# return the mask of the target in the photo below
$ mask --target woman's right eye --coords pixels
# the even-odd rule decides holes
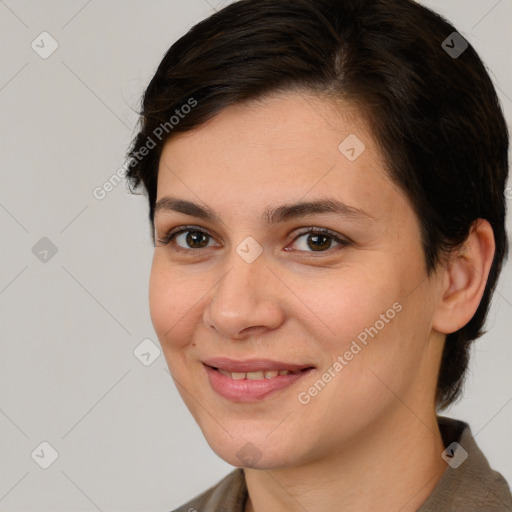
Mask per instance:
[[[162,245],[170,245],[172,241],[179,250],[190,251],[219,245],[214,241],[213,237],[204,231],[194,228],[186,227],[182,227],[178,229],[169,231],[164,237],[157,241]]]

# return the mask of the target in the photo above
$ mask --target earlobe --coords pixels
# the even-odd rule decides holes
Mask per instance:
[[[437,309],[434,316],[433,327],[438,331],[445,334],[449,334],[458,330],[468,323],[476,311],[483,295],[494,256],[495,246],[493,231],[488,221],[478,218],[473,224],[466,240],[462,246],[449,255],[448,260],[443,272],[443,281],[439,296]]]

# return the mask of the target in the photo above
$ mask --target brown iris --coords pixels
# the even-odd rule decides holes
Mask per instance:
[[[315,251],[320,250],[325,250],[330,248],[331,242],[331,237],[324,235],[320,235],[317,234],[313,235],[308,235],[308,245],[311,249]]]
[[[207,246],[209,237],[208,235],[199,231],[189,231],[186,237],[186,242],[190,247],[195,248],[201,248]]]

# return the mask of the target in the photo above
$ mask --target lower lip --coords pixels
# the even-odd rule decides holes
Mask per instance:
[[[299,373],[284,375],[279,375],[270,379],[253,380],[247,379],[233,379],[222,374],[218,371],[209,366],[204,365],[211,385],[214,390],[223,397],[234,401],[245,402],[252,402],[260,400],[273,393],[288,387],[308,374],[313,370],[312,368],[304,370]]]

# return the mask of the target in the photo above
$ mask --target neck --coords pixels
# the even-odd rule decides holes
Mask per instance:
[[[268,510],[299,512],[326,512],[335,510],[341,512],[388,512],[393,509],[402,512],[415,512],[430,494],[444,472],[446,465],[441,457],[444,447],[435,414],[431,413],[427,420],[421,420],[403,406],[393,419],[388,417],[385,423],[373,428],[359,439],[327,457],[296,467],[267,470],[244,469],[249,495],[245,512],[264,512]]]

